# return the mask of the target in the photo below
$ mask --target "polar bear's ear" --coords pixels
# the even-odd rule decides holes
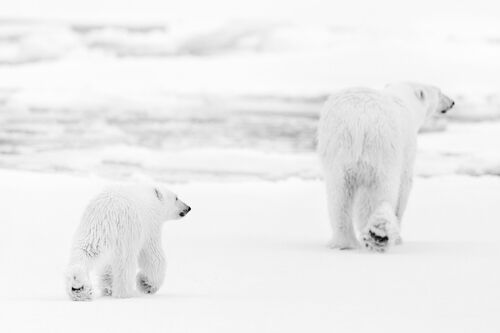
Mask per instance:
[[[156,188],[155,187],[154,191],[157,198],[161,201],[163,201],[163,196],[160,190]]]
[[[426,96],[425,95],[424,91],[421,89],[417,89],[415,93],[417,97],[420,101],[424,101]]]

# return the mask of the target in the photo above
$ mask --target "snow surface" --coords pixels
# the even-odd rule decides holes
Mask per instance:
[[[329,233],[322,182],[316,181],[290,180],[284,182],[196,183],[177,185],[172,188],[194,209],[183,221],[167,223],[164,228],[164,243],[169,263],[166,282],[157,295],[121,300],[99,298],[90,303],[70,303],[65,294],[62,278],[71,238],[87,200],[109,181],[97,178],[4,171],[0,175],[0,199],[4,204],[0,214],[0,260],[4,269],[0,279],[0,332],[7,332],[236,332],[499,332],[498,317],[500,290],[500,208],[498,204],[500,181],[498,177],[447,176],[417,179],[403,227],[404,244],[383,255],[357,251],[337,251],[326,248]]]
[[[93,175],[120,180],[146,176],[165,182],[268,180],[281,180],[296,178],[312,180],[321,178],[321,172],[315,151],[315,137],[316,119],[296,119],[292,116],[278,116],[277,120],[267,114],[254,125],[243,122],[239,125],[229,122],[222,127],[233,126],[228,135],[222,128],[212,124],[200,127],[187,121],[181,126],[182,120],[168,120],[159,124],[157,119],[145,119],[141,122],[115,122],[94,118],[89,121],[59,121],[41,117],[37,119],[23,116],[16,118],[15,114],[11,120],[1,124],[0,167],[13,169],[85,175]],[[417,177],[431,177],[454,174],[481,175],[500,175],[500,122],[483,122],[479,123],[451,123],[445,131],[420,134],[415,173]],[[292,127],[291,122],[297,122],[297,128]],[[248,130],[248,135],[241,133]]]

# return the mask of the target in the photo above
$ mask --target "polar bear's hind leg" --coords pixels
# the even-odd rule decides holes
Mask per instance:
[[[362,234],[364,246],[370,250],[380,252],[384,252],[390,245],[395,244],[399,238],[399,230],[397,220],[392,208],[388,203],[382,203],[375,211],[370,218]]]
[[[386,179],[380,181],[373,185],[369,192],[369,202],[367,205],[371,211],[366,215],[367,219],[366,223],[361,233],[362,240],[365,247],[370,250],[379,252],[383,252],[391,245],[395,244],[400,237],[399,230],[399,223],[396,216],[395,207],[397,203],[399,184]]]

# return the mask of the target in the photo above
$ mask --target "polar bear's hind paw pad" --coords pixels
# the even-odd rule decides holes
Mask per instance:
[[[387,236],[380,236],[375,233],[374,232],[370,230],[369,232],[369,236],[378,244],[383,245],[387,243],[388,243],[389,239]]]
[[[390,241],[389,237],[387,233],[382,226],[379,225],[366,231],[363,236],[363,240],[364,246],[368,249],[372,251],[381,252],[385,252],[389,245]]]

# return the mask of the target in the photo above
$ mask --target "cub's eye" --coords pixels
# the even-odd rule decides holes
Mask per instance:
[[[178,197],[177,198],[176,196],[175,201],[178,201]]]
[[[419,98],[422,100],[424,100],[425,96],[424,92],[425,91],[421,90],[419,92]]]

